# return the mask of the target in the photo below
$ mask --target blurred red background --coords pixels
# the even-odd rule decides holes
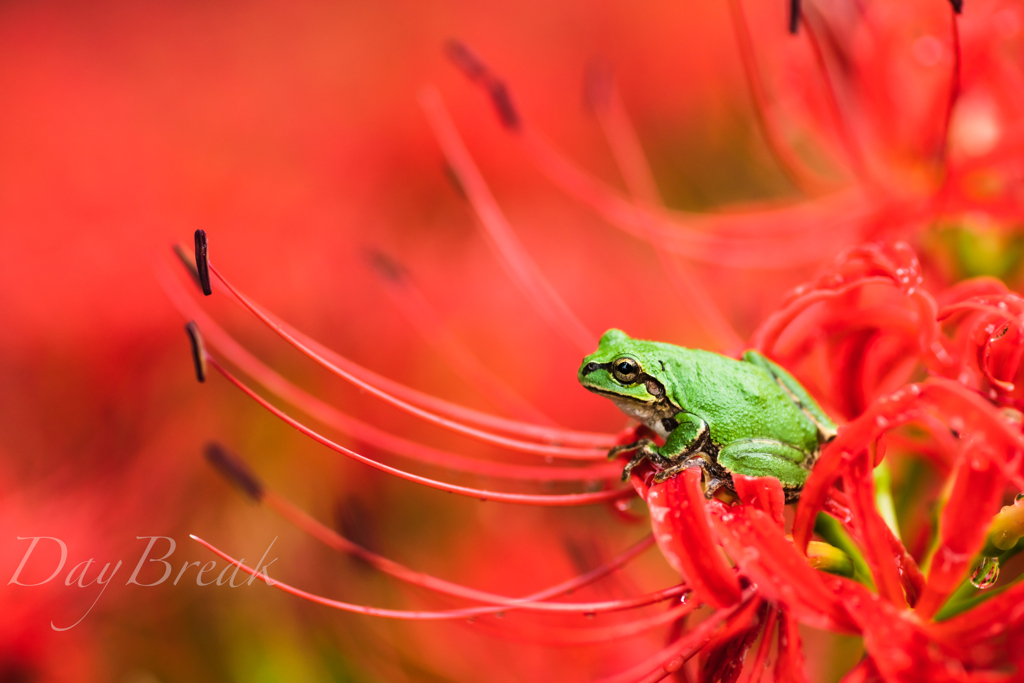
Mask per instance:
[[[151,535],[175,538],[174,564],[212,558],[187,535],[199,534],[238,556],[258,557],[273,539],[279,575],[309,590],[360,603],[406,607],[427,604],[350,560],[333,556],[266,512],[246,504],[201,461],[202,444],[212,438],[243,454],[270,483],[328,522],[340,507],[368,544],[417,568],[512,595],[557,582],[615,553],[646,529],[621,522],[605,509],[549,510],[463,500],[390,479],[305,441],[215,377],[200,387],[192,373],[183,322],[157,281],[175,240],[189,244],[195,228],[207,230],[216,264],[273,312],[373,370],[457,402],[494,411],[486,392],[458,379],[403,318],[366,262],[366,249],[381,249],[402,262],[444,320],[487,367],[560,424],[612,432],[626,423],[614,408],[576,386],[578,354],[540,320],[504,274],[445,175],[443,159],[416,98],[424,84],[436,84],[491,186],[532,256],[572,308],[597,333],[614,324],[638,336],[700,346],[708,342],[688,310],[668,308],[659,293],[666,285],[650,249],[607,226],[547,183],[495,121],[488,102],[443,58],[442,43],[453,36],[467,42],[506,78],[523,116],[580,163],[618,185],[612,158],[582,102],[583,73],[595,57],[612,65],[668,204],[687,209],[793,194],[757,134],[724,4],[596,2],[444,3],[74,3],[13,1],[0,4],[0,226],[7,255],[0,270],[0,566],[0,680],[132,681],[219,680],[581,680],[634,663],[651,643],[592,651],[548,648],[491,638],[466,625],[386,622],[310,606],[261,586],[124,585]],[[399,434],[487,456],[487,450],[419,425],[338,384],[245,318],[222,299],[208,304],[263,358],[343,409]],[[743,335],[808,271],[745,272],[698,269]],[[60,537],[69,546],[65,571],[43,587],[7,586],[32,536]],[[72,630],[55,632],[85,614],[97,592],[64,583],[69,568],[86,559],[126,563],[87,617]],[[626,581],[657,589],[676,579],[660,557],[650,552]],[[769,42],[785,38],[785,6],[749,10]],[[844,645],[814,670],[820,680],[844,669],[857,650]],[[39,548],[37,578],[58,560]]]

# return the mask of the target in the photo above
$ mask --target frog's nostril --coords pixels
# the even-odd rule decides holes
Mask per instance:
[[[599,364],[595,362],[588,362],[584,368],[584,375],[591,373],[595,371],[599,368]]]

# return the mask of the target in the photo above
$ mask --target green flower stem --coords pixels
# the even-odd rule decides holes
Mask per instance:
[[[887,462],[883,460],[873,471],[875,490],[875,500],[878,511],[897,539],[901,539],[898,524],[892,490],[892,474]]]
[[[835,548],[845,553],[852,565],[852,574],[851,578],[874,590],[875,588],[870,571],[858,547],[846,532],[841,523],[825,513],[819,513],[816,519],[814,531],[829,544]]]

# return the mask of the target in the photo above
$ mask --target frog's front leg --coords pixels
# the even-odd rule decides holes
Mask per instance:
[[[634,442],[613,447],[608,454],[608,459],[613,460],[621,454],[629,452],[634,452],[633,457],[624,468],[622,475],[622,481],[626,481],[629,477],[632,470],[646,458],[657,464],[662,459],[653,440],[645,438]]]
[[[646,458],[663,470],[675,469],[691,455],[700,451],[707,440],[709,433],[709,427],[703,419],[688,413],[678,413],[674,418],[677,425],[669,434],[664,445],[659,448],[651,439],[644,439],[629,445],[614,447],[609,453],[609,457],[614,457],[621,453],[635,450],[635,455],[625,467],[622,476],[623,481],[627,480],[632,470]]]

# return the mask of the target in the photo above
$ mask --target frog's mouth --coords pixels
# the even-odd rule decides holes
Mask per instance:
[[[627,402],[635,404],[652,405],[660,399],[653,397],[647,399],[615,392],[603,389],[590,385],[584,385],[584,388],[593,393],[607,397],[611,399],[617,403],[622,402]]]

